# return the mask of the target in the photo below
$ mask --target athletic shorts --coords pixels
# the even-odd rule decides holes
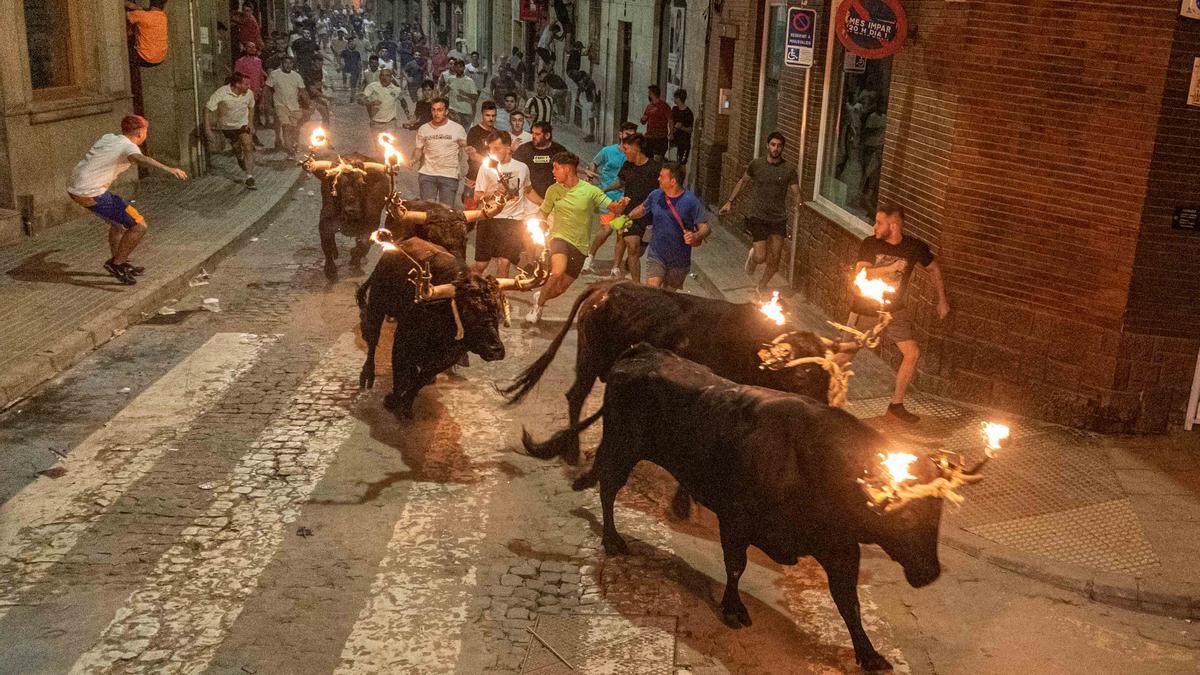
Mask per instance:
[[[523,224],[519,220],[495,218],[483,221],[478,225],[477,230],[475,248],[475,262],[487,262],[494,258],[504,258],[514,264],[518,263],[523,247]]]
[[[236,145],[236,144],[240,143],[240,139],[243,134],[250,134],[249,127],[244,127],[237,129],[233,129],[221,130],[222,135],[232,144]]]
[[[750,231],[753,242],[766,241],[771,235],[782,237],[786,237],[787,231],[787,219],[775,220],[770,220],[751,217],[746,217],[746,227]]]
[[[622,231],[621,236],[626,237],[637,237],[642,238],[645,234],[648,226],[652,219],[651,217],[647,216],[640,219],[633,220],[629,226]]]
[[[646,136],[644,150],[646,155],[652,157],[665,157],[668,147],[669,142],[667,137],[651,138]]]
[[[281,125],[293,127],[300,126],[304,122],[306,115],[305,110],[297,110],[293,111],[283,104],[275,104],[274,107],[275,114]]]
[[[93,198],[70,195],[72,199],[102,219],[110,223],[118,225],[127,230],[132,229],[144,221],[140,213],[132,206],[128,204],[119,196],[111,192],[107,191]]]
[[[690,270],[690,265],[674,267],[668,265],[652,254],[647,254],[643,269],[644,273],[644,278],[648,280],[656,277],[661,280],[660,287],[677,290],[682,289]]]
[[[587,256],[573,245],[559,238],[552,238],[549,245],[551,256],[561,254],[567,256],[567,266],[565,272],[566,275],[574,279],[579,277]]]

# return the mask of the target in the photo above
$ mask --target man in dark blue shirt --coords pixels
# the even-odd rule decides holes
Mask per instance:
[[[682,187],[686,177],[685,169],[677,163],[670,163],[663,166],[659,174],[659,188],[650,193],[643,203],[628,214],[635,220],[645,215],[652,216],[651,238],[645,265],[646,285],[671,290],[681,290],[690,270],[692,248],[700,245],[710,234],[706,211],[700,200],[691,192]]]

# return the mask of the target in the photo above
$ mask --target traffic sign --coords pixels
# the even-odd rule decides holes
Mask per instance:
[[[785,44],[785,65],[792,67],[810,68],[813,64],[816,27],[816,10],[796,7],[788,8],[786,39]]]
[[[868,59],[881,59],[891,56],[900,50],[907,36],[907,16],[899,0],[843,0],[838,7],[834,19],[834,27],[840,41],[848,51]]]

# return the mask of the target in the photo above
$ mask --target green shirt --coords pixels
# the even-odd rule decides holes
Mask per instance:
[[[574,187],[568,188],[557,182],[548,188],[540,209],[543,216],[554,215],[551,237],[561,239],[586,254],[590,245],[592,217],[595,212],[606,209],[612,201],[600,188],[581,179]]]

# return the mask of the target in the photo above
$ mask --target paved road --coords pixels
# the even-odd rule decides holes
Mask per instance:
[[[737,632],[723,628],[715,609],[724,578],[713,516],[705,511],[682,523],[666,518],[671,482],[652,466],[640,466],[619,502],[617,518],[633,549],[630,556],[608,559],[599,549],[597,496],[569,491],[567,469],[511,452],[523,424],[541,434],[562,424],[573,342],[539,389],[520,407],[504,407],[491,385],[506,380],[543,350],[564,316],[568,298],[552,304],[536,330],[517,322],[503,333],[509,358],[444,375],[418,399],[415,421],[398,421],[380,407],[382,392],[356,389],[363,347],[356,334],[355,276],[330,285],[323,279],[315,229],[317,198],[304,189],[275,223],[216,269],[210,282],[173,303],[176,311],[129,330],[24,405],[0,418],[0,472],[0,672],[424,673],[566,672],[554,655],[529,635],[531,626],[582,672],[820,673],[856,671],[848,639],[815,563],[783,568],[755,555],[742,585],[755,625]],[[880,552],[868,551],[864,564],[863,611],[869,634],[900,672],[1196,672],[1200,632],[1190,623],[1095,605],[944,550],[945,577],[927,590],[913,591]],[[355,126],[362,111],[339,107],[333,135],[340,148],[369,146]],[[220,299],[220,314],[198,309],[209,297]],[[514,299],[513,317],[523,316],[526,301]]]

